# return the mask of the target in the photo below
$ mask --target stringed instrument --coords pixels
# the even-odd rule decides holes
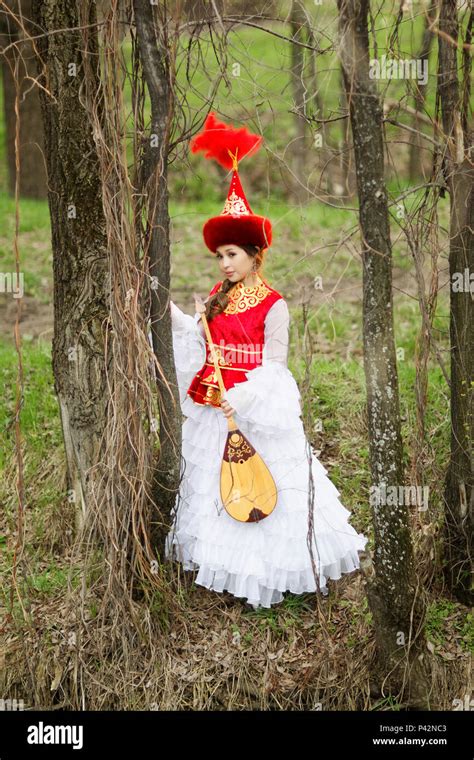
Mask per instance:
[[[236,520],[243,522],[257,522],[271,514],[277,503],[277,489],[273,477],[264,461],[240,429],[231,415],[228,419],[228,433],[224,448],[220,477],[220,492],[223,505],[227,513]],[[226,389],[223,382],[216,352],[205,313],[200,314],[211,353],[222,399],[225,395]],[[198,304],[205,306],[201,296],[193,294]]]

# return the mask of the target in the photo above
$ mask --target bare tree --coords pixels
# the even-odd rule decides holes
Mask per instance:
[[[77,504],[77,524],[82,524],[94,486],[93,466],[99,461],[107,410],[105,342],[104,333],[109,312],[109,288],[107,243],[97,156],[92,131],[81,96],[83,56],[76,4],[63,0],[33,0],[32,13],[38,30],[39,78],[44,127],[52,237],[54,281],[54,317],[53,368],[63,430],[67,461],[68,485]],[[91,50],[98,57],[93,27],[89,35]],[[90,24],[94,23],[94,14],[91,8]],[[98,89],[99,76],[96,70],[96,84]]]
[[[291,184],[293,197],[301,202],[307,201],[308,195],[306,188],[308,179],[307,172],[307,136],[306,113],[305,56],[305,50],[299,43],[306,40],[306,29],[307,21],[304,4],[304,0],[293,0],[290,19],[292,38],[295,42],[291,48],[291,76],[294,106],[294,135],[291,150],[293,175]]]
[[[450,588],[463,603],[472,605],[474,598],[472,580],[472,544],[474,532],[474,464],[473,453],[474,431],[474,304],[472,290],[472,280],[474,268],[474,201],[473,126],[469,119],[470,74],[472,63],[468,47],[472,40],[473,12],[472,7],[467,25],[466,46],[463,50],[463,63],[464,75],[461,89],[459,84],[457,59],[460,34],[456,0],[442,0],[439,24],[439,61],[438,88],[445,138],[444,171],[450,195],[450,239],[449,262],[450,284],[451,400],[451,456],[445,483],[445,534],[446,576]]]
[[[394,336],[392,286],[392,259],[387,194],[384,181],[384,148],[382,122],[382,109],[375,83],[369,76],[369,40],[367,18],[369,11],[369,0],[338,0],[341,57],[345,84],[350,110],[359,201],[359,219],[362,236],[363,290],[363,333],[372,488],[373,521],[375,541],[374,576],[367,579],[368,600],[373,615],[379,665],[389,687],[403,690],[408,679],[410,700],[425,702],[425,687],[420,670],[418,656],[424,649],[421,631],[424,612],[416,582],[407,506],[398,496],[404,480],[398,385]],[[393,488],[397,498],[384,498]]]
[[[340,157],[341,175],[343,193],[350,198],[353,197],[356,191],[356,180],[353,162],[353,151],[351,143],[350,130],[350,126],[346,119],[341,121]],[[344,75],[342,66],[340,71],[341,89],[341,107],[347,111],[350,108],[344,83]]]
[[[40,103],[38,89],[34,84],[37,73],[35,56],[30,37],[32,31],[31,16],[32,0],[11,0],[8,4],[9,14],[0,14],[0,47],[5,51],[1,64],[4,99],[4,115],[6,130],[6,149],[9,191],[13,196],[17,170],[16,163],[15,142],[17,126],[16,105],[17,97],[19,124],[19,148],[20,196],[44,200],[47,196],[46,169],[43,152],[44,142]]]
[[[413,120],[413,127],[415,131],[411,132],[410,145],[409,170],[409,178],[412,182],[422,175],[422,163],[424,143],[420,133],[423,121],[419,118],[424,107],[427,88],[427,84],[419,83],[414,82],[416,87],[414,101],[415,114]],[[428,63],[433,39],[433,35],[431,27],[434,22],[436,7],[436,3],[432,3],[426,13],[422,42],[417,58],[421,61],[423,66]]]
[[[144,252],[149,261],[149,273],[151,280],[151,294],[150,315],[153,349],[160,371],[157,376],[157,384],[160,422],[159,432],[160,444],[160,454],[156,472],[155,499],[164,515],[169,515],[175,500],[180,474],[181,444],[181,415],[172,347],[171,315],[169,307],[170,281],[170,224],[168,206],[168,166],[171,132],[173,124],[174,94],[171,83],[174,76],[174,41],[168,37],[172,25],[168,23],[165,6],[160,9],[151,5],[148,0],[133,0],[138,42],[138,52],[151,103],[151,121],[150,132],[143,148],[142,162],[138,172],[138,183],[143,196],[147,199],[146,218],[146,230],[144,236]],[[154,543],[159,545],[159,554],[163,552],[167,527],[160,522],[153,530]]]

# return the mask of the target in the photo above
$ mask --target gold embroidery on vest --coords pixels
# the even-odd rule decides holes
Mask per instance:
[[[220,389],[212,386],[209,386],[203,399],[203,403],[213,405],[221,403],[221,398]]]
[[[227,362],[222,355],[222,349],[215,344],[214,347],[218,361],[218,365],[221,367],[227,367],[232,366],[232,362]],[[207,343],[207,348],[208,350],[206,358],[211,362],[212,362],[212,351]],[[210,366],[214,366],[213,364]]]
[[[241,313],[256,306],[264,300],[271,291],[259,277],[259,282],[257,286],[251,287],[245,287],[240,281],[229,295],[229,302],[223,313],[232,314]]]

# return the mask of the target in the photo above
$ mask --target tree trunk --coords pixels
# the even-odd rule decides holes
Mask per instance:
[[[172,345],[171,313],[169,308],[170,296],[170,249],[167,169],[170,132],[173,108],[172,92],[169,83],[169,69],[171,65],[171,50],[167,48],[158,18],[153,13],[153,9],[148,0],[134,0],[134,11],[136,23],[140,58],[151,101],[151,132],[145,150],[139,181],[140,192],[144,193],[148,200],[145,245],[149,260],[149,272],[152,279],[150,312],[153,350],[161,371],[157,375],[158,400],[160,421],[160,457],[155,476],[154,500],[159,507],[158,519],[152,528],[152,538],[154,545],[158,547],[158,554],[163,554],[165,537],[169,527],[164,521],[169,517],[179,487],[182,431],[182,419]]]
[[[351,145],[349,125],[346,120],[341,120],[340,161],[342,185],[342,193],[349,199],[353,198],[356,192],[356,180],[354,168],[354,152]],[[341,91],[341,108],[348,110],[349,106],[345,87],[344,76],[342,67],[340,71]]]
[[[308,193],[306,189],[308,180],[307,167],[306,133],[307,131],[305,118],[306,114],[306,92],[304,72],[304,49],[301,45],[293,44],[291,48],[291,70],[294,116],[294,134],[290,150],[292,175],[291,179],[292,195],[298,202],[305,202],[308,198]],[[305,42],[305,32],[307,21],[303,3],[304,0],[293,0],[290,19],[292,34],[292,39],[296,42]]]
[[[374,622],[380,674],[389,689],[402,690],[407,667],[409,663],[408,698],[414,702],[425,704],[425,683],[418,656],[425,651],[423,637],[420,633],[424,610],[417,593],[407,506],[399,491],[404,479],[393,319],[391,247],[387,196],[384,180],[384,152],[381,104],[374,81],[369,78],[368,0],[338,0],[340,16],[340,47],[344,78],[350,110],[359,201],[359,221],[362,234],[364,363],[367,389],[367,405],[372,483],[372,507],[375,541],[374,576],[367,579],[368,599]]]
[[[440,19],[438,87],[446,145],[444,166],[447,185],[450,193],[450,249],[449,254],[450,286],[451,398],[451,456],[445,482],[445,573],[449,587],[459,600],[471,606],[474,601],[474,592],[472,584],[472,558],[474,526],[474,467],[473,452],[474,430],[474,306],[473,296],[474,248],[474,170],[472,161],[473,129],[468,124],[469,101],[461,102],[458,79],[457,49],[454,43],[459,44],[459,31],[456,0],[442,0]],[[465,78],[467,84],[470,73],[469,55],[465,55]],[[471,33],[473,16],[471,12],[468,37]]]
[[[410,182],[414,182],[423,174],[423,152],[426,143],[418,132],[422,132],[422,124],[417,115],[422,112],[424,106],[426,95],[427,85],[418,83],[415,79],[414,85],[415,87],[415,101],[414,105],[416,113],[413,122],[413,127],[417,133],[411,133],[410,144],[409,171],[409,176]],[[433,34],[430,27],[434,17],[436,9],[436,5],[432,3],[429,8],[425,20],[425,27],[420,52],[416,59],[421,61],[428,66],[429,57],[433,38]]]
[[[36,66],[34,50],[25,33],[10,15],[0,15],[0,47],[6,47],[18,42],[18,47],[10,47],[2,58],[2,72],[6,134],[6,150],[8,174],[8,189],[12,196],[15,192],[16,176],[17,171],[15,150],[16,122],[17,118],[15,108],[16,91],[18,82],[19,97],[18,105],[20,124],[19,140],[20,172],[19,184],[21,197],[38,199],[45,199],[47,195],[46,170],[44,154],[44,139],[38,88],[33,85],[33,80],[36,76]],[[30,21],[32,0],[11,0],[7,5],[16,16],[21,15],[28,34],[33,34]]]
[[[306,103],[306,113],[309,119],[317,124],[320,123],[320,129],[314,133],[312,150],[314,150],[318,158],[317,164],[319,171],[324,172],[325,182],[323,188],[333,195],[335,183],[328,168],[332,157],[332,152],[329,145],[329,125],[324,124],[325,109],[318,76],[317,63],[318,56],[317,52],[318,40],[314,31],[313,23],[310,15],[306,13],[306,42],[314,49],[306,51],[308,62],[306,80],[306,90],[309,94]]]
[[[33,0],[33,17],[37,26],[40,82],[51,94],[52,98],[41,88],[41,101],[44,127],[52,237],[54,281],[54,316],[53,369],[65,443],[69,488],[77,506],[77,528],[82,525],[93,490],[94,467],[100,459],[101,443],[106,422],[107,406],[106,366],[104,356],[104,335],[109,313],[109,283],[107,245],[101,195],[101,185],[93,136],[81,99],[82,69],[84,52],[80,32],[73,30],[79,25],[76,3],[68,0]],[[90,48],[97,55],[97,47],[94,27],[95,19],[91,11]]]

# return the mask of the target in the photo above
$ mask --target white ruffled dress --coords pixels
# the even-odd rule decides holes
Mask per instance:
[[[173,522],[166,541],[166,558],[180,560],[185,570],[198,570],[194,582],[216,592],[226,591],[244,599],[255,608],[268,607],[283,600],[285,590],[297,594],[316,591],[328,594],[327,579],[336,579],[359,568],[359,551],[364,549],[368,539],[348,524],[350,513],[339,500],[340,493],[330,479],[306,438],[301,417],[300,394],[294,378],[287,366],[289,314],[285,299],[279,299],[270,308],[265,319],[265,335],[262,364],[246,373],[247,380],[227,390],[225,397],[234,409],[234,421],[270,469],[278,490],[278,501],[272,513],[261,521],[250,523],[238,522],[225,511],[220,498],[220,470],[228,429],[227,419],[220,408],[195,403],[186,393],[195,374],[203,365],[206,358],[204,329],[197,312],[194,317],[185,314],[171,301],[173,346],[182,410],[186,418],[182,431],[181,481],[172,516]],[[311,491],[313,495],[311,534],[308,532]],[[313,569],[309,547],[310,534],[316,577]],[[314,487],[310,492],[310,460]]]

